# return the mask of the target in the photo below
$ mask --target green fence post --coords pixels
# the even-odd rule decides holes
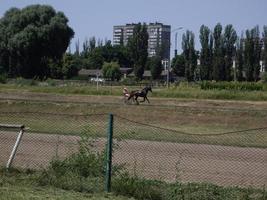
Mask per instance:
[[[112,150],[113,128],[113,114],[109,114],[109,123],[107,135],[107,146],[106,163],[106,171],[105,190],[106,192],[110,192],[111,190],[111,180],[112,162]]]

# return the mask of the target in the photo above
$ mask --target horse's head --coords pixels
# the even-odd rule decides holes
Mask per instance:
[[[147,86],[145,89],[148,93],[148,91],[152,92],[152,90],[151,86]]]

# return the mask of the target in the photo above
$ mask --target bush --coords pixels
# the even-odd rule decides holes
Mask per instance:
[[[267,72],[264,72],[263,76],[262,77],[262,81],[265,83],[267,83]]]
[[[231,90],[248,91],[263,91],[264,87],[264,86],[262,83],[258,82],[259,83],[251,82],[216,82],[202,81],[200,85],[202,90],[212,90],[216,89],[221,90]]]
[[[124,173],[117,177],[117,178],[113,179],[112,186],[112,192],[113,192],[118,195],[128,196],[129,197],[133,197],[137,199],[144,200],[142,199],[149,200],[159,200],[163,199],[162,195],[163,187],[161,186],[165,185],[164,183],[157,181],[143,179],[136,176],[131,176],[127,173]]]
[[[69,190],[73,190],[81,192],[98,192],[103,191],[104,180],[105,170],[104,166],[105,161],[104,152],[101,153],[93,151],[91,147],[93,146],[93,141],[87,138],[83,138],[79,144],[79,148],[78,152],[71,155],[63,160],[56,159],[52,161],[47,169],[43,171],[38,179],[39,185],[51,185],[60,188]]]
[[[4,83],[3,84],[7,83],[7,75],[5,74],[0,74],[0,83]]]

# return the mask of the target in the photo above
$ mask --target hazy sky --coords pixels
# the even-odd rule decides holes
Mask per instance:
[[[107,39],[112,40],[113,25],[123,25],[127,23],[140,22],[160,22],[169,25],[174,29],[178,27],[184,27],[178,33],[178,52],[181,52],[181,36],[187,29],[195,32],[196,42],[196,48],[200,49],[199,40],[199,30],[201,25],[204,24],[212,29],[219,22],[224,26],[232,23],[239,36],[244,30],[253,28],[255,25],[259,25],[261,32],[263,25],[267,25],[267,0],[0,0],[0,16],[2,17],[5,12],[12,7],[22,8],[28,5],[35,4],[47,4],[51,5],[58,11],[63,11],[69,20],[69,25],[75,30],[75,37],[72,41],[72,45],[79,39],[81,44],[87,36],[87,38],[94,36],[103,40]],[[171,49],[173,55],[174,41],[175,31],[171,35],[172,40]]]

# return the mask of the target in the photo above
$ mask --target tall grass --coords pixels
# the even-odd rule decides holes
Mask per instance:
[[[91,193],[98,192],[103,192],[104,185],[105,169],[105,152],[97,152],[92,150],[93,142],[87,137],[82,139],[79,143],[79,148],[78,152],[73,154],[69,157],[62,160],[55,158],[50,164],[48,168],[43,171],[38,179],[39,184],[42,186],[48,185],[67,190],[72,190],[80,192],[87,192]]]
[[[221,200],[234,200],[238,199],[242,200],[249,199],[265,200],[267,196],[267,192],[264,188],[262,189],[243,188],[235,187],[225,187],[207,183],[182,183],[178,181],[174,183],[169,183],[153,180],[148,180],[134,176],[125,173],[113,180],[113,191],[115,194],[119,194],[130,197],[133,197],[139,200],[190,200],[214,200],[212,199]]]
[[[260,82],[223,82],[216,82],[205,81],[201,82],[200,86],[202,90],[215,90],[213,89],[222,90],[227,90],[244,91],[262,91],[266,88],[264,88],[264,83]]]
[[[210,82],[205,81],[198,83],[194,83],[182,82],[178,84],[172,84],[168,90],[166,87],[153,87],[153,93],[148,96],[170,98],[213,99],[242,100],[264,101],[267,100],[267,83],[259,82],[260,83],[240,82]],[[95,84],[90,83],[86,81],[82,82],[83,81],[74,82],[76,81],[61,81],[49,79],[45,83],[37,80],[28,80],[19,78],[11,81],[7,84],[0,84],[0,89],[2,92],[7,91],[20,92],[18,91],[39,92],[45,93],[68,94],[91,95],[109,95],[122,96],[122,89],[125,85],[99,85],[98,89]],[[127,86],[129,90],[134,90],[141,89],[145,83],[141,83],[136,85]]]

